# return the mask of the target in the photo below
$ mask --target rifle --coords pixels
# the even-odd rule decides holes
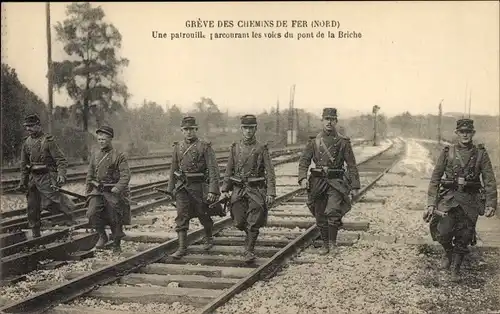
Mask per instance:
[[[221,217],[225,217],[226,216],[226,212],[227,204],[231,197],[229,196],[224,198],[223,198],[211,204],[209,204],[208,208],[209,208],[208,212],[210,216],[214,216],[217,215]],[[224,206],[221,205],[223,204]]]
[[[92,181],[89,181],[89,184],[93,186],[100,192],[106,192],[106,190],[109,190],[110,193],[113,186],[114,188],[115,184],[111,183],[105,183],[107,184],[100,183],[94,180],[90,180]],[[132,205],[138,205],[138,202],[134,201],[132,201],[129,197],[128,199],[128,203]],[[76,195],[66,193],[66,194],[74,196]],[[63,190],[60,191],[64,193],[66,192]]]
[[[176,207],[175,203],[175,199],[173,195],[173,194],[166,190],[158,188],[154,188],[154,190],[163,194],[166,194],[170,199],[169,205]]]
[[[73,192],[67,190],[55,185],[51,185],[51,189],[52,188],[57,191],[64,194],[75,197],[75,198],[83,200],[86,200],[87,198],[86,196]]]

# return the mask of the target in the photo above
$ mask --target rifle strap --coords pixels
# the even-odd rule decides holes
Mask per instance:
[[[179,159],[179,162],[180,164],[187,153],[198,141],[193,142],[185,151],[184,151],[182,155]]]
[[[245,160],[241,163],[238,162],[237,170],[236,173],[239,173],[243,168],[245,166],[249,159],[253,154],[255,150],[255,145],[250,152],[246,157]],[[238,143],[236,146],[236,155],[239,161],[241,146],[240,148],[241,143]]]
[[[316,147],[317,145],[318,154],[319,156],[320,151],[320,147],[322,147],[327,155],[329,159],[332,163],[333,164],[332,167],[335,163],[335,160],[333,156],[332,156],[330,152],[330,148],[326,146],[326,145],[322,137],[321,137],[319,133],[318,136],[316,138]]]
[[[109,154],[114,151],[112,150],[111,150],[103,156],[97,164],[95,168],[95,174],[97,174],[99,170],[99,168],[103,162],[109,155]]]

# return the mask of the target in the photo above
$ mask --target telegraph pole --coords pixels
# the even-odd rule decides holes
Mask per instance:
[[[276,134],[279,140],[280,134],[280,119],[279,102],[279,97],[277,100],[276,118]]]
[[[48,132],[52,134],[53,124],[53,115],[52,117],[53,109],[53,74],[51,50],[51,34],[50,11],[50,4],[48,1],[46,4],[46,29],[47,51],[48,81]]]
[[[438,144],[441,144],[442,138],[442,104],[443,100],[441,100],[439,104],[439,108],[438,123]]]
[[[380,107],[376,105],[374,106],[373,107],[372,112],[374,115],[374,120],[373,133],[374,131],[373,138],[373,146],[377,146],[377,114],[380,109]]]
[[[309,135],[311,131],[310,128],[310,114],[308,111],[307,116],[307,131],[308,135]]]

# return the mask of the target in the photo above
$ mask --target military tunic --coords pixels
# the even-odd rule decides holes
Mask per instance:
[[[274,169],[267,146],[255,140],[247,141],[243,140],[231,146],[229,158],[227,163],[223,185],[221,189],[224,192],[232,191],[230,202],[231,216],[236,227],[240,230],[254,233],[258,233],[259,228],[265,226],[267,222],[268,206],[266,203],[266,196],[276,196],[276,182]],[[265,178],[264,181],[253,183],[246,182],[242,184],[233,182],[231,176],[245,181],[251,178]]]
[[[476,223],[479,215],[483,215],[486,206],[496,208],[497,204],[497,195],[496,182],[490,158],[483,145],[475,145],[471,143],[470,145],[457,144],[444,148],[439,157],[431,177],[428,192],[428,205],[436,205],[439,211],[447,213],[445,217],[434,215],[431,221],[430,228],[433,239],[439,242],[448,251],[453,249],[457,254],[464,254],[468,252],[468,247],[474,236]],[[440,188],[440,184],[442,180],[457,182],[460,176],[468,182],[475,182],[479,184],[482,178],[485,199],[482,199],[478,189],[472,189],[465,187],[461,190],[456,187]]]
[[[177,211],[176,224],[176,232],[189,230],[189,223],[190,219],[197,217],[205,229],[210,230],[213,225],[213,221],[208,212],[208,203],[207,199],[208,193],[212,193],[216,195],[220,195],[219,185],[220,175],[215,153],[210,143],[197,138],[192,140],[185,140],[175,144],[167,191],[175,195]],[[202,179],[186,181],[177,177],[175,173],[180,171],[181,174],[190,174],[203,173],[204,175]]]
[[[347,171],[345,176],[334,178],[330,178],[312,175],[309,178],[308,200],[307,204],[311,212],[315,216],[317,223],[317,227],[324,228],[331,226],[341,227],[341,218],[351,209],[351,201],[348,195],[352,189],[360,189],[360,184],[359,175],[350,139],[336,132],[330,132],[322,131],[314,138],[309,141],[299,160],[298,178],[300,183],[302,179],[306,179],[308,170],[311,164],[311,159],[314,163],[316,168],[325,167],[329,169],[343,170],[345,162]]]
[[[112,147],[95,150],[91,155],[86,179],[88,202],[87,218],[89,219],[90,224],[97,228],[102,228],[106,225],[110,225],[112,228],[130,224],[130,204],[128,199],[130,194],[129,185],[131,174],[126,156],[121,152]],[[90,184],[91,180],[108,186],[101,191],[94,186]],[[118,193],[112,193],[111,191],[112,187],[117,187]]]
[[[41,210],[48,210],[54,215],[63,212],[67,219],[71,219],[72,212],[75,208],[75,203],[65,195],[52,188],[51,185],[57,186],[57,175],[66,177],[66,171],[68,164],[64,154],[56,143],[52,135],[42,132],[35,136],[28,136],[22,146],[21,161],[21,185],[27,187],[27,215],[30,228],[39,228]],[[46,170],[40,171],[35,171],[34,168],[46,166]]]

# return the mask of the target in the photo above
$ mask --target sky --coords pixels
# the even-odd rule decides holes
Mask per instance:
[[[288,107],[291,87],[295,83],[294,107],[320,114],[324,106],[338,107],[339,116],[357,113],[370,113],[374,104],[381,107],[380,112],[390,116],[405,111],[415,114],[437,113],[439,101],[443,100],[443,112],[463,112],[465,101],[471,93],[471,114],[499,114],[499,5],[496,1],[450,2],[304,2],[174,3],[100,3],[106,15],[105,19],[117,27],[123,38],[120,54],[131,61],[122,74],[131,94],[130,106],[142,103],[144,99],[164,105],[178,104],[183,110],[190,110],[200,97],[211,97],[222,110],[232,113],[257,113],[275,106],[279,99],[281,108]],[[47,101],[47,48],[44,3],[2,3],[2,61],[15,68],[21,81],[43,99]],[[192,32],[200,30],[205,34],[225,32],[294,33],[295,39],[250,38],[246,39],[153,39],[152,32]],[[287,21],[287,27],[186,28],[186,20],[219,21]],[[361,33],[361,38],[317,38],[297,40],[297,33],[353,32]],[[51,3],[51,25],[64,20],[66,3]],[[59,62],[66,57],[52,27],[52,59]],[[339,22],[340,28],[311,27],[314,20]],[[73,103],[64,93],[55,95],[54,106],[67,106]],[[292,20],[308,21],[308,27],[291,27]]]

